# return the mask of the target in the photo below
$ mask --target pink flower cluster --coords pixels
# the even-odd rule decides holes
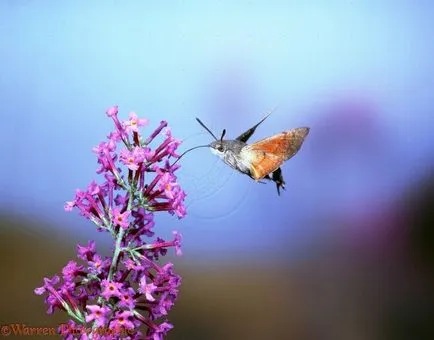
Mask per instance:
[[[65,210],[70,211],[75,207],[86,218],[92,221],[99,231],[109,232],[115,242],[112,256],[103,256],[97,253],[95,242],[90,240],[87,246],[77,246],[78,258],[81,262],[71,261],[63,268],[61,276],[57,275],[50,279],[44,278],[44,286],[34,289],[37,295],[46,294],[49,315],[57,309],[67,312],[71,319],[66,326],[59,330],[65,339],[74,339],[78,337],[74,329],[101,329],[112,330],[114,335],[107,333],[80,334],[79,339],[162,339],[173,326],[167,321],[167,316],[177,297],[181,279],[174,271],[171,263],[160,265],[155,261],[167,253],[168,248],[173,247],[177,255],[181,255],[181,235],[175,231],[173,240],[167,241],[159,237],[154,237],[154,213],[160,211],[166,211],[182,219],[186,214],[184,200],[186,195],[177,182],[175,171],[181,167],[173,162],[180,157],[175,152],[181,142],[172,137],[171,132],[164,120],[146,139],[141,136],[140,129],[148,124],[148,120],[139,118],[134,112],[127,121],[120,121],[118,117],[118,106],[107,109],[107,115],[113,119],[115,128],[106,141],[101,143],[92,150],[97,154],[99,167],[97,171],[104,179],[102,184],[92,181],[85,191],[77,190],[74,200],[65,204]],[[162,135],[163,139],[158,146],[152,147],[155,139]],[[118,151],[118,144],[123,144],[123,148]]]

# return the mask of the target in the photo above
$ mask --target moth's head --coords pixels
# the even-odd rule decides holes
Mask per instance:
[[[226,151],[228,146],[225,140],[217,140],[210,143],[209,146],[211,148],[211,152],[220,157],[222,157]]]
[[[223,139],[226,133],[226,131],[227,130],[223,129],[220,139],[215,138],[216,140],[210,143],[209,146],[211,149],[212,153],[222,158],[223,158],[225,153],[227,150],[229,146],[228,141]]]
[[[212,152],[218,156],[223,158],[224,155],[229,146],[229,145],[228,141],[223,139],[226,133],[226,129],[223,129],[222,133],[219,139],[216,137],[208,127],[206,127],[200,119],[196,118],[196,119],[201,126],[210,133],[210,134],[215,140],[208,145],[211,149]]]

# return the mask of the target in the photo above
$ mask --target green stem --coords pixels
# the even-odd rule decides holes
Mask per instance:
[[[123,238],[125,234],[125,229],[121,227],[120,226],[115,245],[115,249],[112,261],[111,268],[110,266],[108,277],[108,281],[111,281],[114,272],[117,266],[118,259],[121,249],[121,243]],[[134,193],[135,189],[134,187],[130,187],[129,192],[130,196],[128,202],[127,210],[130,211],[133,203],[134,197]]]
[[[120,253],[121,247],[121,243],[125,233],[125,230],[121,227],[118,233],[116,241],[114,253],[111,266],[110,267],[108,275],[108,281],[111,281],[112,278],[115,270],[117,266],[118,258]]]
[[[113,277],[115,271],[117,267],[118,260],[120,253],[123,249],[121,246],[122,241],[125,235],[126,230],[124,228],[120,227],[117,235],[115,244],[115,248],[112,261],[107,278],[108,281],[111,281]],[[134,197],[134,193],[135,189],[131,187],[129,189],[130,196],[128,204],[127,210],[131,210],[132,204]],[[105,305],[105,303],[104,299],[100,296],[97,300],[99,304]],[[94,322],[92,328],[94,331],[97,327],[96,322]],[[113,232],[114,233],[114,229],[111,229]],[[92,334],[90,338],[91,340],[92,338]]]

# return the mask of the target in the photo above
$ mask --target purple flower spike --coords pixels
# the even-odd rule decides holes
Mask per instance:
[[[80,214],[94,223],[98,231],[107,232],[113,239],[114,251],[109,257],[98,254],[94,240],[85,245],[77,245],[78,262],[70,260],[59,275],[55,275],[52,279],[45,278],[42,286],[35,289],[35,294],[46,296],[45,301],[48,306],[47,313],[51,314],[57,309],[62,310],[70,316],[70,320],[59,328],[60,334],[66,339],[75,339],[81,333],[81,338],[104,339],[163,339],[173,326],[167,321],[167,316],[177,297],[181,278],[174,273],[172,262],[161,265],[155,261],[166,254],[171,247],[177,255],[181,255],[181,235],[175,230],[173,241],[167,241],[155,236],[154,213],[164,211],[181,218],[187,214],[184,203],[186,195],[177,180],[175,173],[179,168],[179,164],[171,166],[180,156],[175,152],[181,141],[174,138],[166,121],[162,121],[154,131],[142,137],[141,130],[150,124],[147,119],[140,118],[132,111],[128,120],[120,121],[118,107],[114,106],[106,110],[106,115],[113,120],[115,128],[108,136],[107,140],[93,148],[98,164],[97,174],[102,174],[102,184],[92,181],[85,190],[77,190],[74,199],[64,205],[66,211],[78,210]],[[93,332],[84,334],[84,330]]]

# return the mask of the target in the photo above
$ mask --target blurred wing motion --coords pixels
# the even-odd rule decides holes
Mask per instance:
[[[263,119],[252,127],[236,138],[236,140],[246,143],[248,140],[253,134],[258,126],[266,120],[276,109],[275,107],[274,109],[269,112]]]
[[[260,180],[280,167],[282,163],[295,155],[299,150],[309,132],[309,128],[298,128],[283,132],[273,136],[243,147],[240,153],[241,158],[245,160],[250,167],[250,174],[253,179]]]

